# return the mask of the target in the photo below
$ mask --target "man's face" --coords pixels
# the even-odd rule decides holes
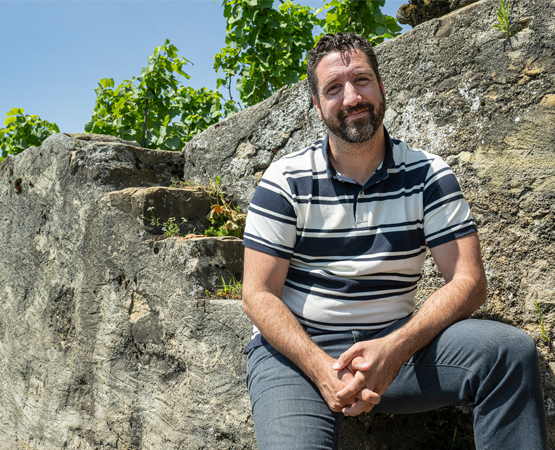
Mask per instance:
[[[319,63],[316,70],[318,89],[318,98],[313,99],[320,117],[324,122],[330,132],[346,142],[353,143],[361,143],[370,140],[381,126],[385,112],[385,97],[383,85],[377,78],[364,53],[358,50],[332,53],[325,56]]]

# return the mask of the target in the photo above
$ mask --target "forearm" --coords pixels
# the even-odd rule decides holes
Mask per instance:
[[[486,285],[485,276],[467,276],[463,275],[455,278],[433,293],[423,304],[416,314],[402,327],[389,335],[385,338],[388,344],[392,345],[405,362],[417,351],[429,343],[443,330],[455,322],[468,318],[486,299]]]
[[[243,290],[243,306],[246,313],[265,338],[273,347],[297,366],[317,385],[325,401],[332,411],[341,411],[344,407],[354,404],[356,400],[352,395],[339,400],[336,394],[353,380],[353,374],[348,369],[336,371],[332,368],[335,360],[314,343],[282,300],[282,293],[289,265],[289,261],[247,248],[245,252],[245,266]]]
[[[315,382],[320,372],[316,368],[324,362],[331,367],[332,358],[328,355],[313,342],[291,312],[280,298],[270,292],[247,293],[243,294],[243,304],[246,314],[268,342],[277,350],[295,364]]]

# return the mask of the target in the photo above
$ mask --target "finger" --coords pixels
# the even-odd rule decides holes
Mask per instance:
[[[350,397],[352,398],[340,400],[334,399],[329,403],[328,402],[328,407],[334,412],[342,412],[344,408],[349,407],[355,404],[355,403],[360,400],[354,397]]]
[[[352,370],[353,372],[360,371],[368,371],[371,367],[370,363],[360,356],[356,356],[358,357],[353,358],[349,366]]]
[[[374,405],[359,400],[356,403],[349,407],[345,407],[342,411],[344,415],[349,416],[355,416],[364,412],[370,412],[372,409]]]
[[[381,400],[381,396],[377,393],[367,388],[362,388],[356,395],[356,397],[366,403],[368,403],[374,405],[378,404]]]
[[[356,395],[361,389],[366,387],[364,375],[360,372],[356,372],[352,380],[341,390],[337,394],[337,399],[344,399],[352,397]]]
[[[361,349],[355,344],[342,354],[340,356],[336,362],[332,367],[336,370],[340,370],[346,367],[350,363],[352,359],[358,356],[362,356]]]

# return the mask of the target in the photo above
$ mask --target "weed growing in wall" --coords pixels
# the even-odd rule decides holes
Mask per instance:
[[[212,290],[205,290],[205,296],[212,299],[218,298],[221,299],[242,299],[242,284],[241,280],[239,280],[232,276],[229,282],[226,282],[223,276],[221,278],[222,284],[216,286],[216,289]]]
[[[551,340],[545,328],[545,326],[543,320],[541,309],[538,303],[537,299],[534,300],[535,307],[537,312],[538,322],[540,326],[540,332],[542,337],[547,343],[550,349],[551,349]]]
[[[215,181],[211,179],[207,185],[203,185],[192,181],[182,181],[173,179],[170,187],[187,187],[207,193],[213,202],[208,219],[213,225],[203,232],[205,236],[231,236],[243,238],[246,220],[246,214],[242,213],[239,207],[235,207],[227,200],[221,184],[221,178],[217,176]]]
[[[151,218],[146,220],[150,220],[150,225],[154,227],[155,226],[162,227],[162,231],[164,232],[164,236],[171,237],[176,237],[180,235],[179,227],[185,223],[188,219],[182,218],[182,223],[177,223],[175,218],[171,217],[165,222],[161,223],[159,218],[155,216],[153,211],[154,207],[149,207],[148,210],[151,214]]]
[[[493,28],[497,28],[504,34],[508,37],[510,37],[512,32],[512,25],[510,22],[510,4],[509,0],[499,0],[499,5],[497,8],[497,13],[496,15],[498,20],[497,24],[493,25]]]

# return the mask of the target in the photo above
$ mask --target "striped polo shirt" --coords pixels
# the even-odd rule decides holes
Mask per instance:
[[[310,147],[282,158],[267,169],[249,206],[244,241],[245,246],[291,261],[281,299],[305,328],[323,332],[381,329],[412,313],[415,308],[415,295],[426,253],[426,247],[431,248],[476,231],[476,226],[455,176],[447,164],[438,156],[412,148],[403,142],[389,137],[385,130],[386,150],[384,161],[364,186],[338,173],[330,163],[327,150],[328,137],[316,141]]]

